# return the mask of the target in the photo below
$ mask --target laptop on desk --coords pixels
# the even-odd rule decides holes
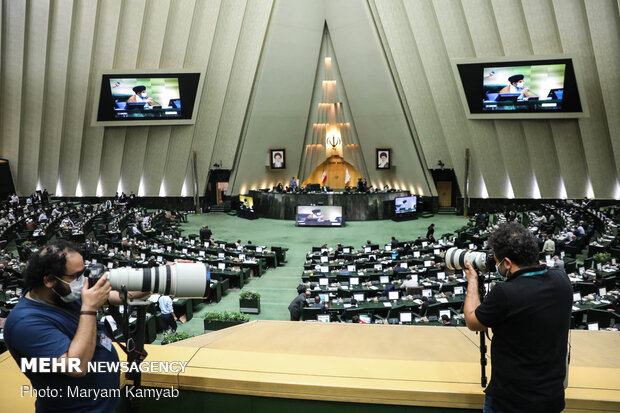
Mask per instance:
[[[502,93],[504,94],[499,94],[496,100],[499,101],[517,101],[517,100],[520,95],[519,93]]]

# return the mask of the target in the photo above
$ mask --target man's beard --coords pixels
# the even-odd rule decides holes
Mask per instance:
[[[52,297],[54,304],[60,307],[66,307],[71,303],[66,303],[62,301],[61,296],[65,296],[71,293],[70,288],[63,283],[57,280],[56,285],[52,287]]]

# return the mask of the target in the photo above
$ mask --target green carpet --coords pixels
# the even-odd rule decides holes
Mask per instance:
[[[400,241],[412,240],[420,236],[424,237],[429,223],[435,223],[435,236],[438,237],[445,233],[453,232],[467,223],[467,219],[459,216],[444,215],[403,222],[395,222],[390,220],[380,221],[349,222],[343,228],[316,228],[296,227],[293,221],[288,221],[269,219],[247,220],[223,213],[210,213],[201,215],[188,215],[188,223],[182,225],[183,235],[198,234],[201,225],[209,225],[215,239],[233,242],[240,238],[243,244],[250,240],[256,245],[288,247],[287,263],[275,269],[268,269],[261,277],[252,279],[244,288],[261,293],[261,314],[252,315],[250,319],[273,320],[289,320],[288,305],[296,295],[296,287],[300,284],[306,254],[314,246],[319,246],[325,243],[334,248],[338,242],[360,248],[368,239],[381,245],[389,242],[393,235]],[[201,306],[194,314],[194,318],[181,326],[177,329],[196,335],[203,333],[202,315],[206,312],[216,310],[239,311],[239,290],[229,290],[219,303]],[[159,333],[157,343],[163,337]]]

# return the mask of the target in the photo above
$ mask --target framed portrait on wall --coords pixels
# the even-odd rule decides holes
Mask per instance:
[[[376,167],[378,169],[391,169],[391,148],[376,148],[376,162],[377,160]]]
[[[270,161],[271,169],[284,169],[286,168],[285,157],[285,149],[271,149],[270,152]]]

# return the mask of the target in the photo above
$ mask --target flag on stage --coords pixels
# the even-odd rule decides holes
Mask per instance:
[[[351,178],[347,167],[345,170],[345,185],[351,181]]]
[[[325,169],[323,169],[322,175],[321,184],[325,184],[325,183],[327,179],[327,175],[325,171]]]

